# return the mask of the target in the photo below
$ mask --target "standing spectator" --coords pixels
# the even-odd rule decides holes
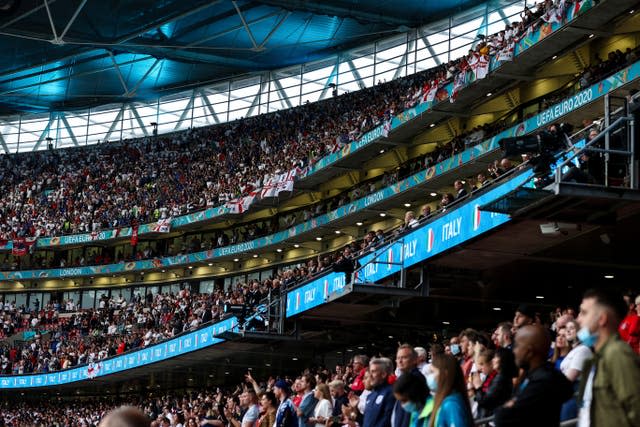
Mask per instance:
[[[532,307],[527,304],[521,304],[517,309],[514,316],[513,327],[512,331],[514,335],[520,328],[526,326],[535,324],[536,317],[535,312]]]
[[[284,380],[277,380],[274,386],[274,392],[275,396],[280,402],[277,410],[275,427],[298,427],[298,421],[295,408],[289,397],[290,393],[290,389],[288,383]]]
[[[304,374],[300,380],[300,385],[304,394],[298,407],[297,411],[299,427],[305,427],[309,418],[313,412],[317,402],[313,392],[316,384],[316,381],[313,375],[309,374]]]
[[[352,364],[355,377],[352,382],[349,386],[350,390],[359,395],[362,393],[365,388],[363,382],[363,378],[367,370],[368,358],[366,355],[355,355]]]
[[[260,398],[261,414],[258,423],[258,427],[273,427],[276,421],[276,414],[278,407],[278,401],[273,392],[268,391],[263,393]]]
[[[637,296],[631,293],[627,293],[624,297],[625,302],[628,307],[628,311],[625,317],[619,326],[618,331],[622,340],[628,343],[636,353],[640,353],[640,318],[637,312],[640,301],[640,296]]]
[[[559,370],[562,362],[570,351],[570,348],[566,336],[566,327],[561,327],[557,332],[555,341],[553,349],[553,354],[551,358],[551,361],[556,369]]]
[[[367,398],[365,408],[362,427],[391,427],[391,421],[392,411],[395,404],[395,399],[392,392],[392,389],[388,382],[388,378],[392,373],[392,362],[387,358],[375,358],[370,361],[369,367],[372,390]]]
[[[471,427],[473,423],[469,401],[466,395],[466,383],[461,369],[457,361],[453,356],[444,354],[434,357],[432,364],[432,371],[427,378],[427,385],[432,392],[435,392],[433,410],[429,420],[429,427]]]
[[[528,325],[520,328],[516,334],[514,352],[516,365],[524,371],[525,376],[518,386],[515,396],[504,405],[496,409],[495,416],[495,427],[517,426],[522,427],[558,426],[559,422],[561,405],[573,394],[571,383],[546,360],[551,341],[548,332],[540,326],[534,325]]]
[[[428,427],[429,419],[433,409],[433,399],[430,395],[429,390],[425,383],[421,381],[416,377],[412,375],[403,375],[394,383],[393,388],[394,396],[404,410],[410,414],[410,420],[409,427]]]
[[[314,398],[318,401],[313,411],[313,416],[309,418],[308,422],[315,427],[325,427],[326,423],[331,418],[333,409],[331,401],[329,386],[325,384],[318,384],[314,390]]]
[[[595,353],[593,359],[585,364],[579,392],[579,427],[596,426],[640,426],[640,360],[630,347],[621,340],[617,332],[617,326],[627,310],[619,296],[596,290],[586,291],[583,298],[578,319],[581,329],[577,335],[585,345],[593,346]]]
[[[399,377],[406,375],[411,375],[415,376],[426,384],[425,378],[417,367],[418,361],[418,354],[411,345],[403,344],[398,348],[396,356],[396,363],[397,367],[396,372],[396,376]],[[400,403],[397,400],[393,408],[392,423],[392,427],[408,427],[409,425],[411,414],[403,409]]]
[[[513,346],[513,338],[512,331],[513,325],[509,322],[503,322],[498,325],[494,334],[495,338],[494,343],[497,347],[508,348],[506,349],[512,350]]]
[[[464,183],[460,180],[456,180],[454,183],[454,187],[456,191],[456,197],[455,195],[456,200],[462,199],[468,195],[467,191],[464,186]]]
[[[565,333],[570,350],[563,360],[560,364],[560,370],[574,386],[574,391],[577,391],[580,378],[585,362],[592,357],[592,352],[590,348],[580,342],[577,337],[578,323],[574,320],[570,320],[565,327]],[[576,400],[573,396],[568,401],[563,404],[561,415],[561,420],[568,420],[577,417],[577,411]]]
[[[332,412],[333,418],[341,416],[343,406],[347,406],[349,402],[347,395],[345,391],[345,385],[343,381],[339,380],[335,380],[329,383],[330,393],[333,401]],[[333,425],[334,427],[338,427],[340,423],[334,422]]]
[[[500,374],[498,363],[500,363],[500,359],[494,364],[494,352],[491,350],[482,350],[476,357],[476,361],[480,374],[473,377],[472,382],[474,390],[474,398],[478,405],[478,409],[477,418],[483,418],[491,416],[496,408],[508,400],[511,396],[512,388],[511,378]]]

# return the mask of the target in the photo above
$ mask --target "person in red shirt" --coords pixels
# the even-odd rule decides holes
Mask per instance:
[[[366,371],[368,364],[368,360],[367,356],[363,355],[355,355],[354,358],[352,366],[353,366],[353,372],[358,374],[357,375],[349,386],[350,390],[359,395],[363,392],[365,388],[363,380],[364,375]]]
[[[625,302],[629,308],[629,310],[626,316],[619,325],[618,330],[620,336],[623,341],[627,342],[636,353],[640,353],[640,296],[637,297],[631,293],[624,296]]]

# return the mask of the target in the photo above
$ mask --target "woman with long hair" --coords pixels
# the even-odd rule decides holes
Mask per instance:
[[[427,375],[427,384],[430,390],[435,393],[433,410],[430,418],[428,427],[473,427],[473,419],[469,402],[467,395],[467,388],[461,368],[456,359],[450,355],[443,354],[434,356],[431,369],[433,371]]]
[[[308,421],[308,425],[315,425],[315,427],[325,427],[325,425],[332,415],[332,402],[329,388],[327,384],[322,383],[316,385],[315,389],[313,390],[314,396],[317,400],[312,417]]]
[[[555,368],[559,371],[562,362],[565,358],[571,349],[567,340],[566,333],[566,327],[560,327],[557,331],[553,353],[552,357],[550,361],[553,363]]]

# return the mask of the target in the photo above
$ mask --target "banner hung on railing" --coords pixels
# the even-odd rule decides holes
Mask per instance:
[[[102,360],[96,363],[47,374],[39,374],[0,376],[0,389],[30,388],[37,387],[55,386],[90,379],[140,367],[211,346],[225,341],[217,337],[225,331],[238,331],[238,320],[235,316],[228,319],[167,341],[156,344],[140,350]]]

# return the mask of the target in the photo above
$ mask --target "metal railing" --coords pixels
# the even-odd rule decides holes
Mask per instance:
[[[488,417],[475,420],[474,423],[476,427],[490,427],[496,425],[492,422],[494,422],[495,416]],[[578,422],[578,417],[573,419],[564,421],[559,424],[560,427],[573,427],[577,426]],[[542,427],[549,427],[547,426],[539,426]]]
[[[634,142],[634,119],[630,116],[625,116],[617,119],[603,130],[595,137],[591,141],[587,142],[583,148],[571,150],[574,151],[568,155],[563,162],[559,164],[555,171],[555,182],[559,183],[563,181],[564,175],[563,170],[567,167],[575,167],[573,160],[584,154],[595,153],[604,154],[604,162],[605,177],[604,186],[609,186],[609,181],[607,172],[611,154],[627,157],[631,160],[628,163],[628,171],[629,182],[625,187],[633,189],[637,189],[637,175],[635,165],[633,159],[635,155]],[[628,124],[630,130],[627,142],[628,150],[620,150],[608,148],[596,148],[596,144],[602,140],[607,138],[611,132],[618,129],[624,124]],[[606,146],[610,146],[607,142]]]

